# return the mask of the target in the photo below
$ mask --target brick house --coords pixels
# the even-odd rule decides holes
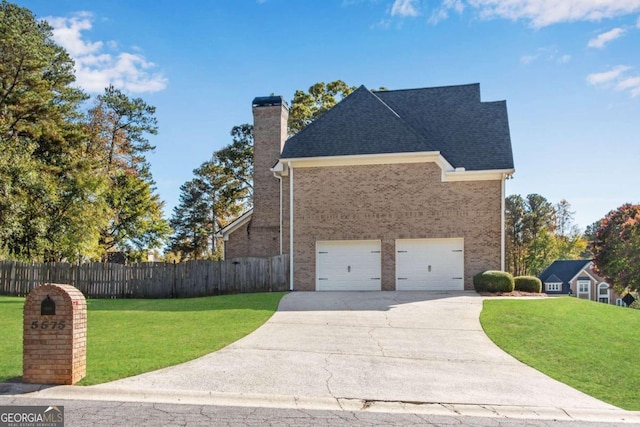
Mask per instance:
[[[622,306],[624,304],[621,298],[609,284],[600,276],[594,271],[592,261],[588,260],[556,260],[538,276],[542,282],[543,286],[542,291],[550,295],[568,295],[593,301]]]
[[[280,96],[255,98],[253,102],[254,128],[254,208],[222,230],[226,258],[289,254],[291,265],[291,289],[308,291],[319,290],[450,290],[473,289],[472,275],[488,269],[504,269],[504,183],[514,170],[506,105],[505,101],[481,102],[479,84],[387,91],[371,91],[362,86],[300,132],[287,140],[288,107]]]

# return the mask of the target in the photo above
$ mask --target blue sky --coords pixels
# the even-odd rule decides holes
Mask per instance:
[[[315,82],[342,79],[350,85],[396,89],[480,83],[483,101],[507,100],[516,173],[507,184],[507,194],[539,193],[554,203],[564,198],[572,204],[577,225],[583,228],[625,202],[639,203],[640,133],[640,0],[308,0],[146,1],[24,0],[15,2],[54,25],[56,41],[67,49],[76,60],[77,84],[95,96],[110,83],[158,108],[159,134],[151,139],[158,149],[149,157],[160,197],[166,202],[165,215],[178,203],[180,185],[192,177],[192,170],[230,141],[229,132],[234,125],[251,122],[251,100],[257,96],[277,94],[290,101],[296,89],[306,89]]]

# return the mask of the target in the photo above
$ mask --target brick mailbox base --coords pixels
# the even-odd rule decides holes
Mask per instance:
[[[81,380],[86,374],[86,302],[82,293],[74,286],[57,284],[46,284],[36,288],[28,294],[24,307],[23,346],[23,382],[27,383],[71,385]]]

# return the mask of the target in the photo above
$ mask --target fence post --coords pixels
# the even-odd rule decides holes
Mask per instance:
[[[177,267],[175,259],[173,262],[173,266],[172,289],[171,294],[172,298],[177,298],[177,288],[176,290],[177,284],[177,271],[176,273]]]

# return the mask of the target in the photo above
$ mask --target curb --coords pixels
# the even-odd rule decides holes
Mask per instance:
[[[574,421],[615,423],[640,423],[640,411],[608,410],[592,410],[584,408],[529,407],[492,405],[477,405],[453,403],[383,401],[373,401],[356,398],[336,398],[282,395],[240,394],[215,392],[151,389],[125,390],[111,387],[93,386],[88,387],[68,386],[51,387],[34,385],[13,384],[3,388],[3,397],[25,397],[37,399],[52,399],[106,401],[200,405],[297,409],[318,410],[391,413],[407,413],[449,416],[458,416],[543,420]]]

